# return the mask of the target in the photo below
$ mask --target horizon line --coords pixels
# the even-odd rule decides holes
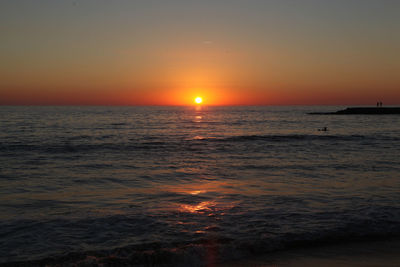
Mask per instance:
[[[196,105],[193,104],[189,105],[167,105],[147,104],[149,105],[143,104],[0,104],[0,107],[60,107],[253,107],[251,106],[258,107],[265,107],[269,106],[273,107],[284,106],[340,106],[365,106],[376,107],[376,105],[370,104],[246,104],[224,105],[206,105],[208,104]],[[389,104],[382,107],[400,106],[400,104]]]

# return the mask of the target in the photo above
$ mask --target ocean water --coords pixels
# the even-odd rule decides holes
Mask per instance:
[[[0,263],[21,262],[34,265],[55,264],[174,265],[210,266],[215,263],[242,258],[297,246],[356,241],[366,241],[400,237],[400,115],[306,115],[307,112],[340,110],[344,107],[0,107]],[[326,126],[328,131],[317,131]]]

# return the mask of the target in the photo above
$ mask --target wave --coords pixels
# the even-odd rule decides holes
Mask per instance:
[[[219,143],[251,143],[255,142],[270,143],[287,142],[285,143],[300,142],[326,141],[357,142],[361,144],[371,144],[377,141],[382,141],[389,142],[400,141],[399,137],[377,136],[353,135],[305,135],[289,134],[287,135],[245,135],[221,137],[196,137],[192,139],[188,139],[183,137],[181,139],[177,138],[165,139],[153,137],[144,137],[140,139],[131,139],[125,142],[99,141],[97,140],[91,141],[89,137],[85,136],[83,142],[76,142],[75,137],[70,140],[51,143],[33,143],[18,141],[20,142],[0,142],[0,152],[8,152],[19,151],[52,153],[72,153],[96,151],[100,150],[111,151],[124,151],[157,150],[167,151],[188,150],[198,150],[197,144],[202,143],[208,143],[212,144]]]
[[[43,152],[52,154],[55,153],[70,153],[85,152],[101,150],[124,151],[147,150],[158,149],[167,143],[161,142],[152,142],[134,143],[130,143],[90,143],[82,144],[63,143],[65,144],[55,143],[56,144],[48,143],[27,144],[19,143],[15,144],[0,143],[0,152],[24,151],[33,152]]]
[[[123,245],[118,247],[110,244],[107,248],[107,233],[98,232],[100,225],[109,231],[118,231],[117,227],[125,227],[124,231],[132,231],[138,234],[146,232],[145,228],[155,223],[149,218],[144,218],[132,220],[124,216],[112,216],[107,218],[91,219],[80,221],[59,221],[46,222],[24,221],[12,226],[12,232],[32,230],[32,228],[41,228],[48,229],[51,233],[51,228],[56,226],[64,230],[74,224],[79,228],[90,227],[90,235],[99,235],[105,237],[105,244],[99,249],[68,249],[65,253],[41,254],[36,251],[37,255],[42,255],[19,261],[10,261],[11,258],[3,254],[0,260],[2,266],[135,266],[207,266],[211,263],[219,263],[241,258],[245,258],[266,253],[300,247],[305,247],[329,244],[338,244],[352,242],[365,242],[392,239],[390,240],[400,240],[400,230],[398,226],[399,221],[386,213],[372,218],[367,218],[339,223],[330,228],[326,225],[315,226],[313,230],[297,229],[297,231],[286,231],[280,234],[273,231],[264,230],[262,235],[250,237],[233,237],[225,235],[220,231],[210,228],[211,234],[192,239],[172,242],[162,241],[161,236],[153,242],[147,242]],[[42,231],[32,237],[43,239],[42,243],[46,241],[44,237],[38,237]],[[3,230],[0,237],[3,238],[7,233],[3,231],[7,225],[3,225]],[[389,214],[397,212],[392,210]],[[68,236],[67,232],[64,236]]]
[[[217,263],[221,263],[258,256],[268,253],[287,250],[288,249],[313,247],[317,246],[347,244],[353,242],[372,242],[386,240],[399,240],[399,235],[388,234],[382,235],[377,235],[373,234],[360,236],[356,235],[344,237],[340,235],[340,232],[331,232],[331,233],[315,238],[303,235],[288,235],[286,240],[280,239],[237,241],[227,238],[221,238],[203,239],[190,244],[180,244],[177,246],[171,246],[161,243],[149,243],[138,245],[133,245],[107,250],[98,250],[74,252],[33,260],[4,262],[0,264],[0,266],[165,266],[213,266]]]
[[[251,135],[233,136],[221,139],[218,141],[238,142],[255,141],[261,141],[282,142],[288,141],[311,140],[339,140],[350,141],[364,139],[368,137],[361,135],[304,135],[290,134],[288,135]]]

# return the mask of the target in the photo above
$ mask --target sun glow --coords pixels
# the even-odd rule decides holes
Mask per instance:
[[[196,97],[194,101],[195,101],[196,104],[201,104],[203,101],[202,97]]]

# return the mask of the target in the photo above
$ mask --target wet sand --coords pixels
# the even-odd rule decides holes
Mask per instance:
[[[338,245],[329,245],[317,247],[290,249],[292,250],[277,252],[246,260],[242,260],[224,263],[219,267],[226,267],[230,266],[235,267],[254,266],[252,267],[271,266],[345,266],[366,266],[370,267],[375,266],[400,266],[400,241],[375,241],[377,242],[357,243],[353,243]]]

